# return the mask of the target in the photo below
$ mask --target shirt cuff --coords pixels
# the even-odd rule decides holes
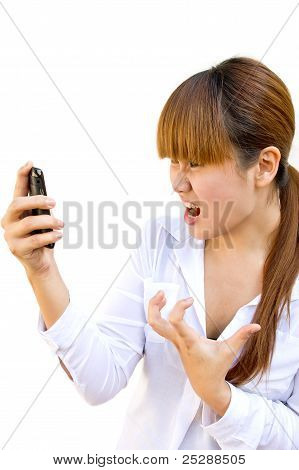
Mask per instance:
[[[84,327],[88,320],[76,306],[70,301],[65,310],[52,326],[47,329],[42,315],[41,310],[39,310],[38,323],[37,328],[38,332],[48,344],[53,353],[62,352],[66,351],[73,343],[81,331]]]
[[[231,400],[227,409],[224,415],[220,418],[204,401],[202,404],[202,422],[201,427],[205,430],[220,443],[237,434],[246,421],[249,413],[249,398],[246,393],[237,387],[226,381],[231,389]]]

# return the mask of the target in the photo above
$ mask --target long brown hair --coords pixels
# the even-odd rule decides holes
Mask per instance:
[[[299,172],[287,162],[295,130],[295,114],[290,94],[284,82],[266,66],[257,60],[247,57],[232,57],[207,70],[195,74],[179,85],[170,96],[165,104],[159,119],[157,131],[157,146],[159,158],[168,158],[207,165],[211,164],[220,165],[228,160],[233,160],[241,175],[258,162],[260,151],[267,146],[275,146],[280,150],[281,158],[270,194],[270,200],[275,192],[279,194],[281,215],[280,222],[264,263],[262,295],[251,322],[261,324],[261,332],[251,336],[243,348],[237,362],[227,373],[226,380],[236,385],[240,385],[265,372],[271,363],[276,339],[276,329],[284,308],[287,303],[287,315],[290,322],[290,301],[292,289],[298,274],[298,226]]]

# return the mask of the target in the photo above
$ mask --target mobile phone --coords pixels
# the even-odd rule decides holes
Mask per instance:
[[[29,173],[28,179],[29,193],[30,196],[37,195],[47,195],[46,187],[45,183],[44,174],[41,169],[36,167],[32,167]],[[46,214],[51,215],[50,210],[48,209],[43,209],[37,208],[32,210],[32,215],[41,215]],[[43,233],[53,231],[52,227],[47,229],[42,229],[32,230],[31,234]],[[44,246],[53,250],[55,243],[49,243],[49,244]]]

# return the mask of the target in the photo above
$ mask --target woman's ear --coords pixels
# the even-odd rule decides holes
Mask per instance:
[[[259,187],[265,186],[271,183],[271,182],[275,177],[279,167],[279,163],[281,158],[280,152],[278,148],[273,146],[271,146],[264,149],[260,152],[259,160],[256,167],[255,179]]]

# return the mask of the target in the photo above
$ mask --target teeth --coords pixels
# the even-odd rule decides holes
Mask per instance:
[[[195,209],[199,207],[199,205],[196,205],[192,203],[188,202],[184,204],[186,207],[190,209],[190,208],[194,208]]]

